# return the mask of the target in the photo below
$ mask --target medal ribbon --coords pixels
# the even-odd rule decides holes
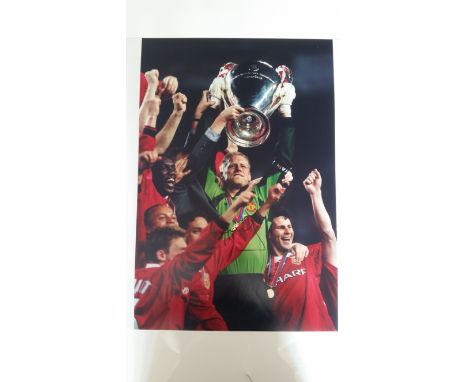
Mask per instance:
[[[243,207],[237,211],[233,219],[235,223],[239,223],[239,222],[242,218],[244,212],[245,206]],[[231,206],[233,201],[232,200],[231,196],[228,194],[226,194],[226,198],[228,206],[229,207]]]
[[[271,288],[272,288],[276,287],[279,275],[279,274],[283,268],[287,257],[286,253],[283,257],[283,258],[279,267],[277,267],[276,271],[273,277],[273,283],[270,283],[272,271],[272,264],[274,263],[274,259],[271,255],[270,258],[268,269],[268,281],[267,285]]]

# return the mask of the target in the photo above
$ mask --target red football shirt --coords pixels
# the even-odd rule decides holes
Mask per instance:
[[[151,268],[137,269],[135,273],[135,289],[134,293],[135,303],[135,318],[140,329],[183,329],[185,311],[190,291],[189,283],[197,271],[204,265],[211,255],[226,226],[220,227],[217,222],[210,222],[208,226],[204,229],[199,239],[189,245],[183,253],[177,256],[172,260]]]
[[[141,268],[145,266],[145,256],[142,249],[146,238],[146,229],[144,223],[144,212],[150,207],[156,204],[165,204],[167,201],[158,191],[154,185],[152,178],[152,173],[151,169],[145,169],[142,173],[142,179],[138,189],[137,206],[136,236],[137,242],[135,268]],[[155,139],[151,132],[153,129],[149,127],[145,127],[144,133],[140,134],[139,141],[139,152],[141,152],[154,149]]]
[[[143,250],[146,239],[146,228],[144,222],[144,214],[147,209],[156,204],[166,204],[167,200],[158,192],[153,183],[151,171],[150,169],[145,169],[142,174],[142,179],[139,188],[137,199],[137,211],[136,234],[136,238],[137,242],[136,251],[135,267],[138,268],[144,267],[146,263],[145,256]]]
[[[331,318],[325,301],[336,301],[337,277],[337,268],[328,263],[322,264],[322,247],[320,242],[309,246],[309,255],[300,263],[296,262],[292,254],[287,254],[284,265],[277,274],[277,282],[274,288],[273,309],[278,325],[278,330],[327,331],[332,331],[336,330]],[[281,266],[283,258],[274,260],[275,265],[271,269],[270,281],[268,280],[269,268],[268,264],[265,273],[265,279],[270,284],[274,282],[273,276]],[[321,284],[321,278],[326,278],[327,282]]]

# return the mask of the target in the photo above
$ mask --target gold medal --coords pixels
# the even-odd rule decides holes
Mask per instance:
[[[268,273],[266,279],[266,284],[269,288],[267,290],[267,294],[270,299],[274,297],[275,295],[273,288],[276,286],[287,257],[288,256],[284,255],[282,257],[281,263],[277,268],[273,275],[273,271],[274,259],[270,254],[270,258],[267,264],[268,269]]]

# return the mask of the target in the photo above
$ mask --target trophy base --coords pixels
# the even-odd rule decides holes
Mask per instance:
[[[251,147],[255,147],[260,145],[266,141],[270,134],[270,126],[269,119],[262,113],[254,109],[246,109],[246,111],[240,115],[227,126],[226,132],[230,140],[239,146],[248,148]]]

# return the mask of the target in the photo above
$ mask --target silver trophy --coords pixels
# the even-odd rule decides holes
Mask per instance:
[[[227,125],[226,132],[230,140],[242,147],[255,147],[264,143],[270,134],[270,123],[269,118],[280,104],[281,100],[279,89],[281,82],[281,77],[271,65],[263,61],[251,61],[238,64],[234,64],[231,70],[227,74],[225,78],[225,90],[223,94],[224,107],[239,106],[246,110],[237,118]]]

